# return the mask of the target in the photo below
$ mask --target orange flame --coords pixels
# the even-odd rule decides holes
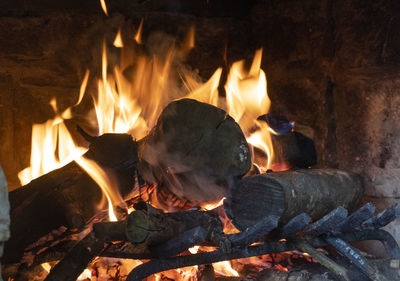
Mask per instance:
[[[142,42],[142,38],[141,40],[142,35],[143,23],[143,17],[140,22],[139,26],[136,33],[134,37],[134,41],[135,40],[137,44],[141,44]]]
[[[118,32],[114,40],[113,45],[118,48],[122,48],[124,47],[121,35],[121,31],[119,29]]]

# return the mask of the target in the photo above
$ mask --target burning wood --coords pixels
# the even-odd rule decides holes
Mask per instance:
[[[100,137],[92,137],[79,128],[81,133],[90,143],[89,152],[65,166],[42,176],[21,188],[10,193],[12,222],[11,227],[12,238],[7,244],[4,262],[19,262],[27,247],[48,233],[62,226],[69,227],[67,232],[87,227],[84,238],[77,242],[67,241],[60,250],[61,261],[51,270],[46,280],[74,281],[93,258],[98,256],[151,260],[137,267],[128,276],[128,281],[141,280],[155,273],[171,269],[294,250],[305,251],[337,275],[347,280],[360,273],[360,280],[371,278],[386,280],[384,276],[377,270],[351,246],[349,242],[370,239],[383,240],[391,249],[388,253],[394,258],[400,258],[400,248],[390,235],[378,229],[400,216],[398,205],[373,218],[374,208],[368,205],[349,216],[347,210],[358,205],[362,195],[362,189],[358,176],[334,170],[293,170],[285,172],[261,174],[240,179],[250,170],[253,150],[262,151],[262,157],[252,158],[261,172],[267,172],[274,164],[273,142],[281,144],[280,156],[296,168],[304,168],[315,163],[315,148],[311,140],[291,131],[294,127],[285,120],[285,133],[271,125],[271,116],[265,116],[264,121],[257,118],[269,111],[270,103],[266,90],[266,75],[261,69],[261,50],[257,51],[251,66],[246,68],[244,61],[236,62],[227,76],[225,88],[226,96],[222,111],[218,89],[222,70],[218,69],[206,84],[168,104],[174,97],[162,96],[168,89],[168,76],[176,50],[169,52],[161,62],[140,58],[139,62],[127,61],[124,68],[115,68],[114,76],[108,73],[105,42],[103,52],[102,78],[98,83],[99,94],[95,102]],[[228,197],[224,205],[227,214],[241,232],[225,234],[217,212],[223,208],[211,211],[190,210],[168,213],[142,202],[124,220],[113,222],[101,222],[89,227],[89,222],[98,212],[96,207],[104,192],[111,210],[117,201],[107,189],[113,184],[114,192],[125,196],[138,189],[135,179],[162,194],[190,203],[176,205],[194,206]],[[339,253],[352,262],[356,268],[340,265],[315,248],[328,246],[334,246]],[[54,104],[57,117],[48,124],[60,127],[64,119],[71,118],[70,108],[59,115]],[[187,253],[191,247],[206,243],[215,248],[209,252]],[[82,99],[88,78],[88,72],[83,82],[78,104]],[[114,44],[120,48],[124,45],[120,33]],[[191,48],[193,43],[177,52],[181,55]],[[118,132],[125,132],[139,137],[137,142],[128,134],[114,134]],[[209,265],[205,275],[214,275]],[[135,74],[130,82],[127,78],[130,72]],[[141,42],[140,31],[134,39]],[[270,132],[283,134],[272,137]],[[49,138],[58,132],[52,130]]]
[[[44,175],[24,186],[9,193],[11,209],[11,238],[5,246],[5,254],[2,262],[9,263],[19,262],[23,255],[25,248],[53,230],[58,229],[61,225],[74,229],[82,229],[95,214],[99,211],[97,207],[102,198],[102,191],[86,172],[75,162],[71,162],[70,164]],[[85,157],[95,160],[117,178],[116,187],[124,196],[130,193],[134,187],[137,160],[136,145],[131,136],[122,134],[114,134],[93,138],[90,148]]]

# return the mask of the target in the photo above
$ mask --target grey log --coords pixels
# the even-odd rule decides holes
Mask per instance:
[[[360,178],[358,175],[332,169],[305,169],[303,170],[292,170],[281,172],[269,173],[251,176],[238,181],[231,188],[230,194],[224,204],[228,217],[232,219],[233,223],[238,229],[243,230],[253,225],[263,218],[269,215],[275,215],[280,217],[280,223],[286,223],[294,217],[302,213],[305,213],[315,220],[320,218],[337,207],[342,206],[352,212],[358,205],[362,197],[363,190]]]

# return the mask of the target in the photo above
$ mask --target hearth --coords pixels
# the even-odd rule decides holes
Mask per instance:
[[[2,260],[3,278],[12,280],[394,280],[399,277],[398,219],[400,215],[397,130],[399,115],[397,92],[400,39],[396,26],[400,7],[395,1],[367,4],[362,1],[233,1],[138,1],[102,0],[84,3],[1,3],[0,33],[6,38],[0,46],[3,68],[0,72],[0,115],[3,121],[0,132],[0,161],[7,179],[0,178],[0,188],[9,189],[11,237],[7,233],[7,204],[1,212],[2,241],[7,240]]]

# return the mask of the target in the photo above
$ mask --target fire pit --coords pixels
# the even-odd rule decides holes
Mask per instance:
[[[1,162],[8,178],[12,237],[6,242],[2,259],[4,279],[13,280],[322,280],[396,280],[399,276],[400,251],[395,228],[400,212],[397,196],[395,163],[397,147],[391,144],[391,125],[397,115],[395,106],[383,110],[383,105],[397,102],[394,96],[379,92],[381,99],[372,96],[373,86],[365,81],[372,71],[379,72],[382,84],[393,90],[388,81],[397,76],[395,67],[365,68],[368,63],[378,63],[369,57],[375,45],[360,50],[359,61],[350,57],[356,44],[345,46],[368,16],[369,8],[360,8],[356,0],[344,6],[328,1],[321,3],[268,3],[264,1],[234,2],[196,1],[101,2],[77,8],[72,3],[69,11],[49,6],[50,14],[43,14],[45,7],[38,3],[21,9],[34,15],[22,20],[20,30],[48,28],[56,35],[67,22],[84,31],[77,36],[71,51],[64,52],[68,41],[51,40],[43,54],[46,59],[35,65],[41,46],[27,54],[25,47],[17,57],[5,47],[5,70],[21,80],[0,99],[7,126],[27,128],[8,114],[7,107],[19,111],[19,102],[6,98],[9,92],[21,96],[28,92],[38,109],[32,129],[30,148],[26,137],[17,137],[18,161],[10,160],[9,134],[5,134],[5,147]],[[383,37],[379,36],[381,59],[396,61],[396,41],[391,28],[397,20],[395,3],[380,6],[380,15],[390,15]],[[14,17],[0,20],[17,32],[19,7],[10,5],[4,14]],[[47,69],[41,74],[28,70],[18,77],[19,69],[40,67]],[[365,98],[345,94],[358,85]],[[81,85],[71,84],[69,73],[78,73]],[[384,247],[360,243],[365,240],[382,242]],[[371,113],[381,117],[381,108],[385,121],[371,120]],[[49,94],[39,102],[43,84]],[[348,15],[357,14],[348,28]],[[375,139],[377,129],[387,135]],[[36,114],[26,109],[25,119]],[[364,139],[369,137],[372,144],[370,150]],[[28,153],[30,149],[30,166],[26,168]],[[52,83],[58,84],[54,92],[50,91]],[[19,68],[14,60],[25,61]],[[365,135],[358,126],[365,126]]]

